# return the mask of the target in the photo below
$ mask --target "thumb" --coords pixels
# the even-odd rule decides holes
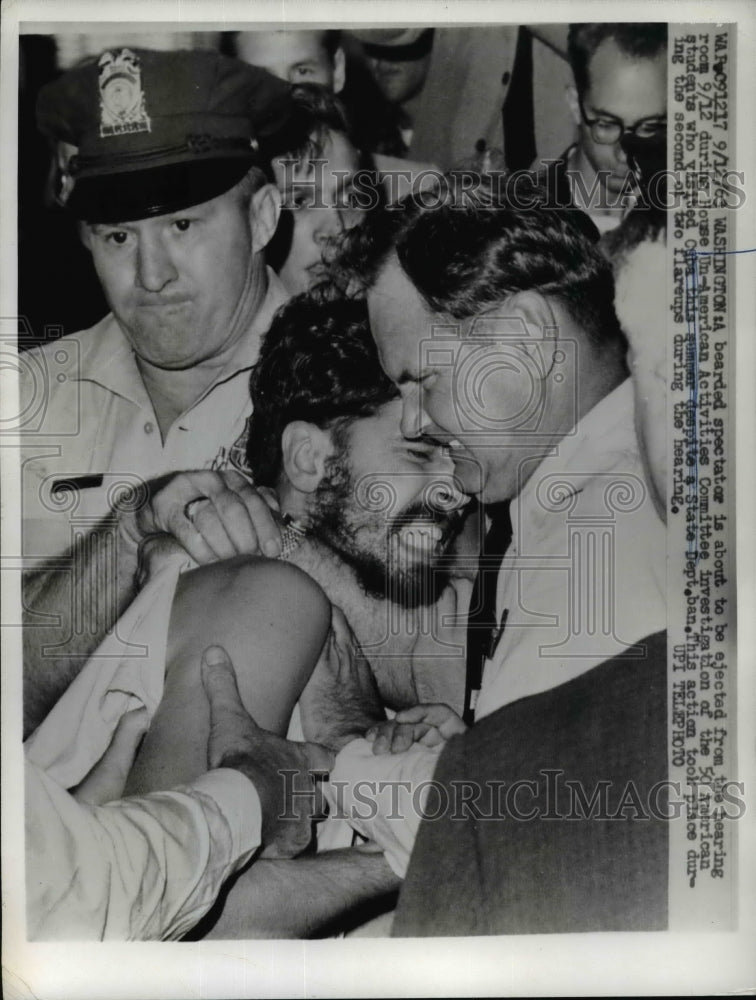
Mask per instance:
[[[258,727],[244,707],[239,693],[235,671],[227,652],[221,646],[210,646],[202,653],[201,675],[210,710],[210,732],[208,742],[208,762],[210,767],[217,767],[226,754],[238,751],[241,740],[257,731]]]
[[[419,723],[425,721],[431,714],[432,705],[428,703],[419,703],[409,708],[398,711],[395,716],[395,721],[403,723]]]

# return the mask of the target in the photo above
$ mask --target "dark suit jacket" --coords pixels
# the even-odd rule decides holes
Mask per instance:
[[[444,786],[450,805],[437,820],[423,819],[395,916],[393,936],[504,934],[620,930],[663,930],[667,923],[668,828],[664,818],[667,790],[657,787],[667,779],[667,715],[666,632],[644,640],[646,655],[641,659],[616,658],[559,687],[506,706],[447,743],[433,778]],[[478,802],[464,808],[474,794],[473,781],[482,789]],[[521,786],[515,795],[511,785],[518,780],[536,783]],[[433,798],[434,808],[442,803],[443,795]],[[534,819],[517,818],[535,810]]]

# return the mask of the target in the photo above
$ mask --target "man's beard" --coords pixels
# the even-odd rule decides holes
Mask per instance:
[[[312,498],[310,506],[309,533],[327,546],[353,569],[361,586],[369,596],[390,601],[402,607],[432,606],[449,583],[451,557],[443,558],[465,522],[460,512],[435,509],[419,501],[409,504],[391,517],[360,503],[356,485],[344,455],[329,457],[325,474]],[[408,552],[400,539],[400,529],[413,523],[420,529],[419,552]],[[391,484],[372,479],[368,492],[376,498],[384,489],[391,496]],[[441,540],[432,542],[422,528],[436,524],[442,531]]]

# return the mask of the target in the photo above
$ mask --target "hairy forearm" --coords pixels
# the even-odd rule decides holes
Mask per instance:
[[[24,736],[33,731],[81,669],[88,658],[133,598],[136,567],[136,551],[119,543],[117,522],[112,518],[104,520],[59,559],[39,569],[25,573],[22,582],[24,617],[23,622]]]
[[[347,848],[290,860],[258,860],[239,876],[228,893],[220,917],[205,937],[234,939],[247,938],[305,938],[315,935],[367,902],[392,895],[399,887],[400,882],[381,853],[365,852],[358,848]]]

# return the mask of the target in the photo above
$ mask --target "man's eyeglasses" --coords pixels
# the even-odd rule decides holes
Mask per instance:
[[[579,106],[582,120],[590,129],[591,135],[594,141],[600,144],[615,144],[626,134],[631,134],[640,139],[653,139],[662,136],[666,131],[666,119],[652,118],[642,120],[631,126],[626,126],[619,119],[599,118],[591,119],[587,117],[583,105],[582,99],[579,99]]]

